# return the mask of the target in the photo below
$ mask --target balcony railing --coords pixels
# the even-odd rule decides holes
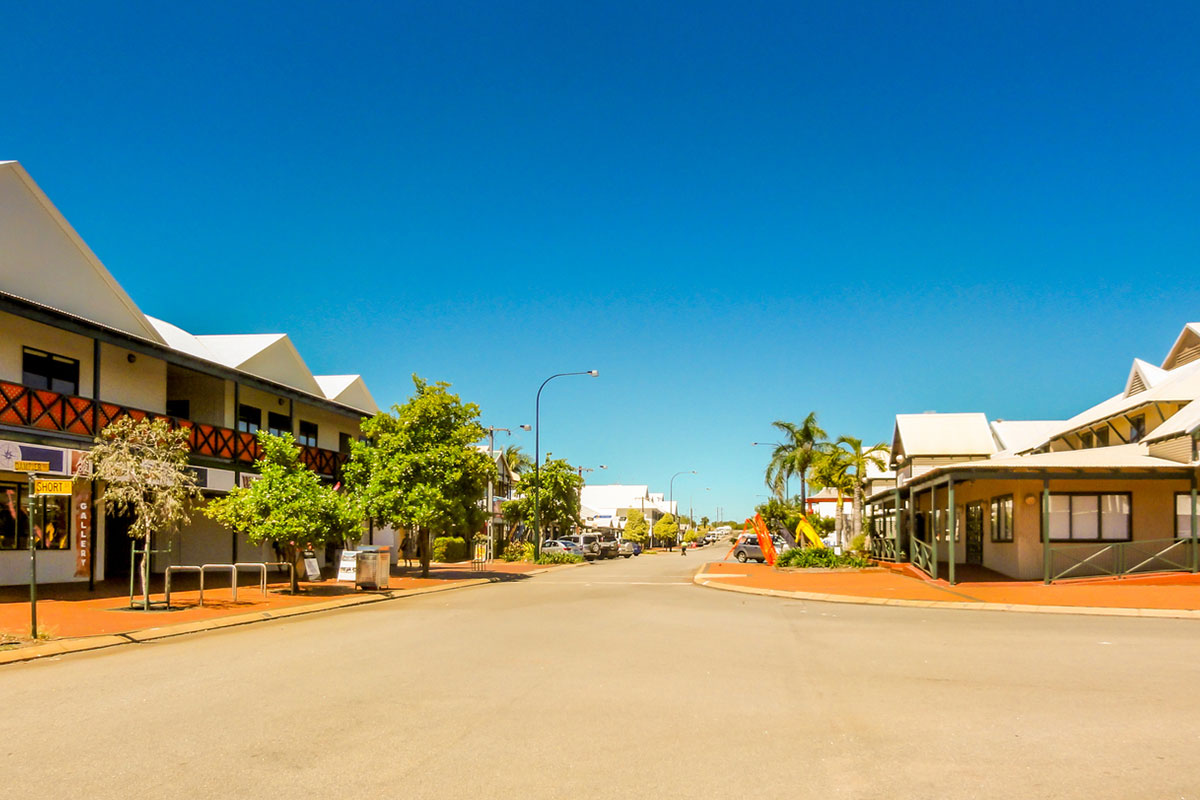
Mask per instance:
[[[229,429],[92,399],[31,388],[18,384],[0,381],[0,424],[93,437],[114,420],[121,418],[164,420],[173,428],[189,428],[189,447],[194,454],[248,465],[257,459],[260,451],[254,434]],[[300,460],[307,466],[320,474],[336,476],[348,458],[345,454],[310,446],[301,446]]]

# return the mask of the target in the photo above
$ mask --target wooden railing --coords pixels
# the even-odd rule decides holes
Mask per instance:
[[[0,424],[94,437],[110,423],[119,418],[164,420],[173,428],[189,428],[189,447],[194,454],[248,465],[258,458],[259,448],[254,434],[229,429],[83,397],[30,388],[23,385],[0,381]],[[310,446],[301,446],[301,461],[319,474],[337,476],[348,457],[344,454]]]

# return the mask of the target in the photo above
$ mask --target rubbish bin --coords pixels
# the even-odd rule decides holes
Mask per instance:
[[[365,546],[357,548],[356,557],[356,588],[369,589],[387,589],[389,585],[390,565],[390,548],[385,546]]]

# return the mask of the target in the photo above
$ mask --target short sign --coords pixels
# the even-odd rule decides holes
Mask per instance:
[[[321,581],[321,573],[319,563],[315,557],[304,557],[304,564],[307,580],[311,582]]]
[[[24,472],[46,472],[50,470],[50,466],[49,462],[43,461],[25,461],[19,460],[14,462],[13,471]]]
[[[34,479],[34,495],[61,495],[70,496],[72,492],[73,480],[42,479]]]
[[[342,581],[355,582],[357,575],[357,552],[350,550],[342,550],[340,556],[337,577],[337,581]]]

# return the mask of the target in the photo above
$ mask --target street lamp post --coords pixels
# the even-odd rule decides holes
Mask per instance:
[[[673,496],[673,480],[680,475],[687,474],[697,474],[696,470],[685,470],[675,473],[671,478],[669,484],[669,505],[674,509]],[[678,525],[678,518],[679,516],[676,510],[675,516],[677,527]],[[677,532],[677,539],[681,538]]]
[[[540,553],[540,518],[539,513],[540,483],[540,396],[542,391],[549,382],[556,378],[575,375],[586,375],[592,377],[598,377],[598,370],[561,373],[552,375],[545,380],[538,389],[535,400],[535,421],[534,425],[535,439],[535,455],[534,464],[535,468],[534,493],[534,556],[535,562]]]

